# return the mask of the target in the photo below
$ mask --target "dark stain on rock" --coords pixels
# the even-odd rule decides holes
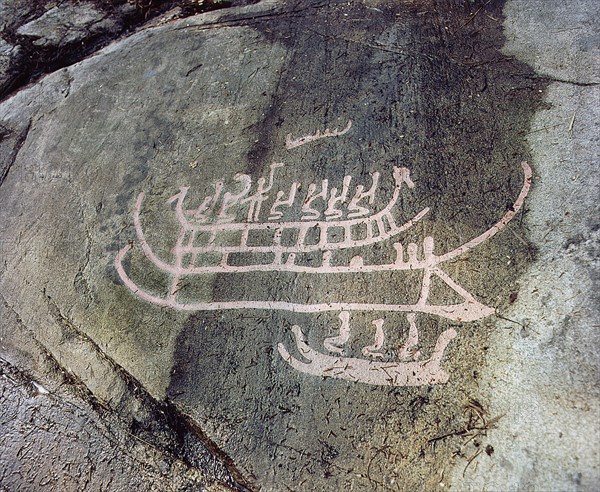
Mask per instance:
[[[131,208],[131,204],[136,195],[138,185],[147,177],[149,170],[148,161],[141,157],[137,164],[130,169],[124,177],[123,181],[122,190],[117,196],[115,200],[117,205],[116,212],[119,215],[123,215],[128,214]]]
[[[531,68],[502,54],[502,2],[443,1],[433,2],[377,2],[366,6],[296,2],[273,20],[247,20],[269,40],[285,44],[290,51],[269,110],[253,128],[257,142],[248,155],[245,171],[258,177],[267,166],[283,133],[299,134],[350,119],[355,123],[346,148],[325,142],[306,150],[301,165],[303,178],[341,180],[346,172],[357,175],[367,161],[388,170],[393,165],[409,166],[424,204],[432,208],[426,224],[447,251],[484,231],[509,210],[523,182],[520,162],[529,156],[524,136],[532,115],[539,106],[545,85],[532,77]],[[429,387],[377,387],[304,375],[291,369],[274,350],[279,341],[291,346],[289,328],[297,322],[315,340],[330,335],[337,325],[336,314],[327,313],[314,317],[268,311],[201,312],[189,317],[177,339],[173,375],[168,392],[172,400],[208,425],[207,432],[233,457],[244,473],[257,476],[257,485],[302,483],[305,489],[321,489],[326,476],[328,489],[344,489],[349,474],[364,476],[364,489],[378,485],[413,490],[433,487],[434,476],[453,459],[454,446],[446,440],[437,440],[434,457],[430,441],[458,426],[469,398],[478,396],[477,369],[484,364],[490,326],[484,322],[456,324],[419,315],[426,336],[422,344],[430,349],[440,332],[454,326],[461,334],[447,349],[444,366],[451,376],[448,384]],[[448,270],[460,272],[464,286],[485,304],[500,308],[509,304],[517,280],[531,260],[530,250],[516,235],[505,233]],[[246,298],[250,295],[286,301],[295,279],[266,275],[258,282],[221,275],[214,282],[213,298]],[[329,280],[317,278],[309,284],[307,294],[314,302],[327,293]],[[385,323],[395,323],[400,334],[406,334],[406,321],[391,315]],[[397,286],[391,281],[383,286],[367,285],[365,292],[384,287],[391,296]],[[510,225],[520,238],[526,236],[517,219]],[[358,316],[356,323],[370,326],[371,318]]]
[[[248,130],[254,134],[256,138],[253,144],[247,154],[247,162],[244,172],[253,176],[258,176],[263,174],[264,170],[269,163],[272,152],[273,145],[272,138],[272,130],[280,127],[284,120],[280,113],[280,104],[278,101],[278,96],[274,95],[272,99],[272,103],[262,120],[249,128]]]

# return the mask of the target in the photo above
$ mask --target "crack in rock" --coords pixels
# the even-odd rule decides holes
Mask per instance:
[[[67,386],[104,418],[107,411],[128,428],[123,432],[160,453],[180,462],[193,469],[199,470],[202,474],[213,478],[229,490],[249,491],[253,488],[247,483],[231,459],[210,440],[200,427],[183,414],[170,401],[162,402],[152,397],[138,381],[106,354],[62,312],[54,300],[45,293],[46,302],[52,318],[61,330],[61,345],[67,345],[66,349],[74,356],[78,353],[87,355],[88,366],[96,369],[97,373],[112,374],[123,386],[123,391],[116,400],[102,401],[90,388],[83,378],[73,370],[64,366],[53,352],[51,347],[39,340],[34,332],[25,325],[20,315],[0,293],[0,298],[5,308],[12,313],[17,324],[26,332],[29,340],[33,341],[44,357],[60,374]],[[71,365],[75,366],[73,358]]]
[[[28,136],[31,126],[31,121],[30,119],[25,128],[18,133],[14,142],[12,151],[10,153],[6,163],[4,166],[0,167],[0,187],[3,183],[10,170],[14,164],[21,149]],[[3,140],[2,135],[0,135],[0,142]],[[8,133],[10,136],[11,131],[9,130],[10,133]]]

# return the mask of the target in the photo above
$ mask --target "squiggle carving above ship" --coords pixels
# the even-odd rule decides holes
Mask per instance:
[[[333,260],[334,253],[351,248],[366,248],[382,241],[392,240],[419,222],[430,211],[426,207],[408,220],[398,220],[398,200],[403,187],[411,189],[415,187],[407,168],[393,169],[394,188],[388,204],[377,212],[371,212],[370,206],[374,203],[380,176],[376,171],[371,176],[371,186],[358,185],[350,198],[351,176],[345,176],[341,188],[330,187],[327,179],[308,185],[303,200],[300,195],[301,183],[293,182],[287,193],[280,191],[271,196],[276,170],[284,166],[280,163],[271,164],[269,176],[258,179],[255,188],[250,175],[240,174],[233,179],[240,184],[238,192],[225,192],[223,180],[214,184],[214,193],[202,200],[197,208],[191,210],[184,205],[190,188],[183,187],[167,201],[174,207],[180,228],[173,251],[174,262],[167,262],[156,255],[146,239],[140,217],[145,193],[140,193],[135,203],[133,218],[137,239],[120,250],[115,260],[116,269],[125,286],[141,299],[160,306],[186,311],[242,309],[267,309],[306,313],[339,312],[340,326],[337,336],[325,338],[324,347],[329,353],[321,352],[309,346],[299,326],[292,328],[300,358],[292,355],[282,342],[278,344],[278,352],[292,367],[304,373],[380,385],[406,386],[446,382],[449,376],[440,366],[445,347],[457,334],[453,328],[441,334],[431,355],[425,360],[418,349],[419,337],[416,319],[418,313],[437,316],[459,322],[477,320],[493,314],[494,309],[482,304],[440,268],[442,264],[469,251],[501,231],[521,208],[530,188],[532,173],[527,162],[523,162],[523,186],[512,207],[489,229],[457,248],[439,255],[434,253],[434,237],[425,237],[421,245],[394,243],[396,259],[388,264],[366,264],[361,256],[355,256],[345,263]],[[280,300],[184,301],[178,299],[181,279],[188,276],[219,273],[286,272],[325,275],[343,275],[407,270],[423,272],[418,301],[412,304],[371,303],[342,299],[338,302],[304,303]],[[382,361],[385,339],[384,318],[374,319],[375,337],[373,344],[363,348],[364,358],[344,357],[344,348],[350,340],[350,315],[352,311],[406,313],[409,329],[407,340],[398,352],[396,361]],[[140,288],[124,269],[123,259],[138,244],[145,257],[171,279],[167,295],[163,297]],[[433,277],[438,278],[463,299],[461,303],[447,305],[432,304],[428,301]],[[298,260],[306,253],[321,253],[320,261],[313,265]],[[230,260],[241,254],[249,255],[255,259],[245,264]],[[291,210],[301,211],[300,220],[284,220]],[[242,212],[245,220],[235,219]],[[260,217],[268,209],[266,220]]]

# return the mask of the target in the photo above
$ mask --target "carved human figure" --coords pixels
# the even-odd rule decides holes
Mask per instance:
[[[363,355],[373,357],[379,358],[383,358],[385,354],[381,350],[384,344],[385,339],[385,335],[383,329],[384,319],[377,319],[372,322],[376,329],[374,341],[373,345],[365,346],[362,350]]]
[[[328,183],[328,179],[323,179],[321,185],[321,191],[317,193],[317,185],[314,183],[310,184],[308,190],[306,198],[301,209],[302,213],[302,220],[318,220],[322,214],[318,210],[312,207],[313,201],[320,199],[324,201],[327,199]]]
[[[221,194],[223,190],[223,181],[219,181],[213,184],[214,190],[213,195],[208,196],[202,201],[200,205],[193,213],[194,219],[199,222],[208,222],[213,213],[217,203],[219,201]]]
[[[233,208],[241,202],[244,197],[249,193],[252,184],[252,180],[250,176],[246,174],[236,174],[233,180],[240,182],[242,185],[242,191],[236,194],[228,192],[224,193],[220,211],[218,215],[218,222],[230,222],[236,219],[235,214],[229,214],[229,210]]]
[[[357,185],[355,193],[348,206],[348,218],[354,218],[368,215],[370,213],[370,209],[359,204],[365,200],[368,200],[368,205],[373,205],[380,175],[380,172],[375,172],[371,175],[372,181],[371,187],[368,192],[364,192],[364,185]]]
[[[348,194],[350,184],[352,177],[348,175],[345,176],[343,181],[342,190],[338,196],[338,189],[335,187],[332,188],[330,192],[330,197],[327,203],[327,208],[325,211],[325,213],[327,220],[337,219],[341,217],[343,213],[338,207],[342,204],[346,202]]]
[[[296,196],[297,191],[301,184],[297,182],[293,182],[290,187],[290,190],[286,199],[283,198],[285,194],[283,191],[278,191],[274,202],[270,210],[268,220],[280,220],[283,216],[283,212],[278,209],[284,206],[289,208],[293,206]]]
[[[276,169],[284,166],[284,163],[273,163],[270,167],[270,174],[269,176],[268,185],[266,185],[267,181],[264,177],[260,178],[257,182],[257,187],[256,192],[252,195],[240,201],[243,203],[248,203],[248,211],[247,222],[258,222],[262,205],[269,197],[268,192],[272,189],[274,181],[274,173]]]
[[[324,347],[331,352],[337,353],[339,354],[343,353],[344,348],[342,347],[348,342],[350,335],[350,313],[347,311],[342,311],[339,315],[340,323],[341,321],[339,332],[337,336],[329,337],[324,340]]]

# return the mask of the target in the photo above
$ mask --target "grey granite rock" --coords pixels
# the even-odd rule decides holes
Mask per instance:
[[[33,2],[29,0],[0,0],[0,33],[4,33],[6,31],[11,31],[15,28],[23,24],[37,9],[40,4],[39,2]]]
[[[90,426],[83,443],[106,443],[113,432],[118,438],[114,453],[97,453],[80,467],[94,476],[92,483],[106,487],[104,459],[127,460],[129,438],[138,464],[119,467],[123,486],[139,487],[139,472],[162,488],[172,476],[186,486],[273,490],[496,490],[593,488],[598,483],[597,444],[591,428],[598,413],[597,371],[593,297],[597,230],[592,163],[598,151],[592,125],[598,88],[574,84],[553,85],[515,44],[505,44],[504,33],[524,36],[523,46],[536,46],[515,1],[507,5],[505,26],[498,4],[473,5],[447,0],[432,6],[415,2],[293,3],[269,2],[172,21],[133,34],[81,62],[51,74],[0,104],[0,353],[5,374],[6,414],[0,424],[11,436],[2,459],[16,486],[43,481],[35,466],[64,470],[65,463],[44,452],[43,430],[33,429],[36,453],[12,460],[26,434],[21,428],[39,406],[54,426],[69,419],[71,405],[55,404],[34,383],[82,409],[60,433],[56,453],[72,445],[73,426]],[[326,255],[322,250],[278,257],[279,246],[301,241],[278,223],[276,202],[297,191],[288,208],[279,203],[289,222],[303,224],[311,205],[322,220],[303,236],[307,246],[344,243],[347,229],[328,227],[350,211],[350,200],[372,185],[376,172],[380,179],[376,194],[363,204],[372,213],[394,202],[394,220],[407,222],[406,230],[394,231],[388,216],[351,236],[351,241],[376,237],[377,242]],[[533,167],[533,186],[517,216],[501,232],[425,276],[424,264],[505,225],[526,182],[524,160]],[[418,365],[448,333],[455,335],[440,361]],[[232,238],[227,231],[238,223],[258,224],[257,234]],[[390,374],[371,385],[371,372],[383,373],[409,367],[407,386]],[[448,314],[470,296],[467,312],[475,305],[475,321]],[[248,251],[229,257],[223,251],[240,243]],[[411,171],[396,188],[394,167]],[[448,381],[418,379],[429,370]],[[249,246],[278,246],[252,256]],[[308,201],[327,185],[325,199]]]
[[[52,47],[62,47],[79,42],[100,34],[109,33],[117,31],[119,26],[118,20],[109,16],[93,4],[83,2],[74,4],[65,4],[51,8],[41,16],[23,25],[17,29],[17,34],[24,38],[30,39],[35,46],[47,48]]]
[[[22,50],[19,46],[15,46],[8,43],[1,38],[0,39],[0,93],[7,89],[19,75],[19,69],[22,59]]]
[[[535,260],[522,278],[518,296],[495,332],[481,387],[490,397],[490,407],[495,415],[505,415],[488,435],[494,450],[492,458],[483,453],[467,471],[460,465],[453,470],[451,480],[461,484],[460,490],[596,490],[600,483],[600,368],[598,323],[600,319],[600,207],[599,203],[600,121],[600,27],[596,21],[600,5],[593,1],[564,3],[559,0],[521,2],[509,0],[504,9],[507,41],[503,52],[532,64],[536,69],[536,77],[552,80],[544,96],[544,104],[533,117],[527,137],[536,169],[534,187],[526,220],[528,235],[537,250]]]

